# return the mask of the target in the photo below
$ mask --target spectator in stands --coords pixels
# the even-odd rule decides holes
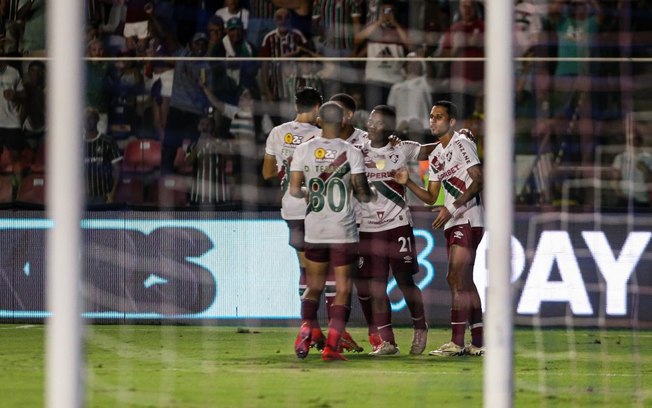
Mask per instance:
[[[246,41],[253,45],[257,53],[257,48],[261,45],[265,35],[276,28],[274,18],[277,8],[271,0],[249,0],[249,12],[250,12],[248,24],[246,31]]]
[[[151,0],[126,0],[126,13],[123,34],[126,40],[127,49],[137,50],[138,49],[144,49],[146,46],[148,37],[150,36],[149,26],[148,22],[152,7]]]
[[[34,149],[42,143],[46,126],[46,98],[45,91],[46,69],[45,65],[42,61],[34,60],[29,63],[26,78],[24,85],[25,96],[21,111],[21,120],[25,138],[28,144]]]
[[[42,57],[46,55],[46,37],[45,33],[46,21],[46,12],[45,8],[46,0],[20,0],[18,3],[18,8],[16,20],[24,21],[24,27],[22,37],[22,54],[27,57]]]
[[[275,107],[271,117],[275,127],[290,119],[291,105],[290,91],[287,85],[287,79],[291,74],[294,64],[287,61],[273,61],[267,60],[262,62],[261,76],[262,92],[263,99],[269,103],[270,108]],[[274,58],[279,57],[283,58],[296,57],[301,53],[303,48],[308,46],[306,39],[300,31],[290,28],[289,21],[289,10],[281,8],[276,11],[274,18],[276,28],[267,34],[263,39],[258,56],[265,58]]]
[[[313,33],[313,27],[312,8],[313,4],[312,0],[272,0],[272,2],[276,7],[289,9],[290,15],[290,25],[292,29],[298,29],[311,44],[314,49],[314,44],[312,43]]]
[[[459,21],[454,22],[443,36],[440,49],[437,56],[444,58],[454,57],[465,58],[484,58],[484,21],[480,14],[480,6],[476,0],[460,0],[459,5]],[[452,101],[457,105],[460,111],[460,119],[466,118],[472,114],[475,96],[483,86],[484,74],[484,62],[477,61],[454,60],[448,64],[442,64],[442,67],[448,67],[450,72],[439,72],[438,77],[445,80],[450,77],[449,83]]]
[[[234,17],[226,22],[227,35],[223,37],[221,44],[218,44],[215,56],[220,57],[234,58],[243,57],[254,57],[253,47],[244,38],[243,24],[240,19]],[[252,90],[257,90],[257,83],[256,79],[258,68],[257,62],[249,61],[230,61],[225,64],[219,64],[216,68],[215,73],[216,77],[221,77],[225,74],[235,83],[236,87],[245,87]]]
[[[22,151],[26,146],[22,130],[22,124],[20,114],[20,108],[25,96],[22,78],[18,70],[12,66],[8,65],[6,60],[0,59],[0,85],[2,88],[2,96],[0,99],[0,145],[9,150],[14,173],[14,180],[15,186],[18,186],[22,177],[22,169],[20,161],[20,156]],[[4,41],[0,41],[0,58],[4,57],[5,53],[4,48]]]
[[[372,58],[401,58],[406,55],[410,47],[409,37],[406,31],[398,22],[395,15],[395,0],[380,0],[379,5],[381,14],[379,18],[356,34],[354,40],[356,48],[361,50],[355,55],[359,57],[366,56]],[[391,86],[396,83],[403,81],[402,64],[399,60],[368,60],[365,64],[365,71],[364,78],[366,86],[366,108],[370,111],[376,106],[386,103]]]
[[[231,144],[216,133],[215,124],[211,116],[202,117],[197,126],[199,133],[198,140],[188,146],[185,159],[187,164],[193,165],[193,181],[190,196],[190,202],[195,205],[203,205],[229,202],[231,198],[229,175],[232,171],[233,164],[231,156],[232,152]]]
[[[317,52],[326,57],[338,57],[345,58],[353,56],[355,49],[355,36],[361,31],[361,23],[363,2],[359,0],[316,0],[313,6],[313,34]],[[336,70],[329,76],[326,86],[328,95],[340,92],[345,83],[360,83],[360,75],[350,62],[338,62]]]
[[[409,130],[416,133],[423,134],[429,127],[428,117],[432,106],[432,91],[431,82],[426,75],[426,67],[424,62],[420,61],[408,61],[403,63],[405,74],[405,79],[397,83],[392,86],[387,99],[387,105],[393,106],[396,110],[397,129],[404,130]],[[411,52],[406,56],[411,58],[417,57],[417,53]]]
[[[174,76],[169,114],[166,126],[166,130],[162,145],[162,159],[161,170],[163,174],[172,172],[174,160],[178,147],[182,145],[184,139],[193,134],[190,130],[208,110],[209,103],[198,83],[201,81],[212,87],[211,65],[205,61],[184,61],[178,60],[175,65]],[[202,32],[197,32],[188,47],[182,49],[174,55],[197,57],[205,56],[207,50],[208,36]]]
[[[621,207],[631,207],[635,209],[650,209],[650,196],[652,193],[651,185],[652,181],[652,154],[648,151],[643,150],[643,137],[637,132],[633,137],[631,146],[627,146],[625,151],[618,154],[614,159],[612,166],[614,173],[614,189],[618,198],[617,205]]]
[[[108,204],[113,203],[120,176],[120,164],[122,156],[118,147],[113,138],[108,135],[98,131],[99,114],[95,108],[87,107],[84,112],[85,116],[84,141],[84,159],[86,194],[87,204]]]
[[[242,23],[243,32],[248,29],[249,19],[249,11],[247,8],[243,8],[240,3],[240,0],[224,0],[224,7],[217,10],[215,14],[223,19],[223,21],[228,22],[230,19],[235,18],[239,19]]]
[[[225,28],[224,22],[221,17],[214,15],[210,17],[207,26],[207,30],[209,39],[208,44],[207,56],[216,56],[218,46],[221,42],[226,33]]]
[[[114,79],[114,74],[112,64],[101,60],[87,60],[86,65],[86,104],[91,107],[95,108],[98,112],[100,117],[98,126],[100,133],[106,133],[108,128],[108,113],[111,100],[111,91]],[[101,58],[105,56],[103,43],[98,39],[95,39],[88,42],[86,56],[89,58]]]
[[[315,89],[321,94],[323,95],[324,89],[324,85],[320,68],[321,66],[320,62],[316,60],[304,59],[300,61],[296,61],[294,68],[286,79],[289,92],[289,100],[291,101],[295,100],[295,95],[301,90],[308,87]],[[297,53],[297,58],[309,58],[318,56],[311,50],[303,47],[298,55]]]
[[[124,59],[126,60],[119,60],[114,63],[116,73],[116,77],[112,91],[112,100],[109,115],[109,132],[115,139],[125,139],[135,134],[138,122],[136,109],[138,98],[144,94],[144,84],[142,72],[142,68],[138,62]],[[134,56],[134,52],[125,52],[120,55],[126,58],[130,58]]]
[[[595,138],[594,120],[592,116],[591,75],[589,62],[566,60],[559,60],[554,71],[553,94],[551,99],[552,115],[556,120],[554,132],[563,137],[568,137],[572,134],[579,134],[580,162],[587,165],[591,163]],[[550,4],[549,13],[552,28],[557,34],[557,58],[578,58],[591,56],[591,47],[597,35],[603,19],[602,9],[596,0],[555,0]]]

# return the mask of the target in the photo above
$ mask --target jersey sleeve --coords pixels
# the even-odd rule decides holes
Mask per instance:
[[[365,173],[364,160],[363,154],[359,149],[353,146],[349,150],[348,155],[351,168],[351,174],[356,174]]]
[[[419,143],[412,141],[401,141],[400,145],[408,161],[416,161],[418,158],[421,146]]]
[[[460,159],[463,165],[463,169],[467,169],[473,166],[480,164],[480,161],[477,152],[477,148],[475,144],[466,138],[458,138],[455,143],[455,147],[459,154]]]
[[[298,146],[294,152],[292,161],[290,165],[290,171],[303,171],[303,164],[305,156],[306,146],[307,145],[303,144]]]
[[[275,145],[276,136],[278,132],[278,128],[274,127],[270,132],[266,140],[265,151],[265,153],[272,156],[276,156]]]

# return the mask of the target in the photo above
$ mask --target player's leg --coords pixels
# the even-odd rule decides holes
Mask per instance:
[[[465,350],[467,354],[476,355],[484,355],[485,350],[484,346],[483,331],[483,317],[481,301],[477,288],[473,281],[473,273],[476,251],[484,233],[483,228],[472,228],[473,244],[471,248],[471,262],[468,269],[470,282],[468,283],[471,293],[469,324],[471,333],[471,343],[466,345]]]
[[[390,254],[389,262],[399,289],[403,295],[411,315],[414,330],[410,353],[417,355],[423,353],[426,346],[428,329],[422,293],[414,280],[414,275],[419,271],[416,252],[414,234],[411,226],[407,225],[406,226],[398,227],[389,232],[388,241],[390,245],[388,253]]]
[[[333,266],[335,277],[337,291],[334,299],[334,303],[331,307],[331,317],[329,321],[329,328],[326,346],[322,355],[324,360],[345,359],[338,351],[342,335],[345,331],[347,321],[350,314],[350,302],[353,283],[353,276],[355,269],[355,264],[358,258],[358,243],[350,243],[348,244],[332,244],[330,247],[330,262]],[[310,280],[310,272],[308,275]]]
[[[315,245],[306,247],[305,259],[306,265],[306,290],[302,296],[301,307],[301,316],[302,322],[300,330],[295,341],[295,352],[299,358],[306,358],[310,347],[312,335],[312,322],[316,320],[320,297],[324,289],[325,279],[328,267],[328,252],[326,248]]]
[[[431,351],[429,355],[440,356],[455,356],[464,354],[464,336],[471,309],[471,288],[468,283],[472,281],[472,270],[469,277],[468,267],[472,262],[472,253],[470,249],[472,244],[471,229],[469,225],[458,225],[445,230],[449,260],[446,278],[451,295],[451,341],[443,345],[439,349]]]
[[[373,234],[366,232],[360,232],[360,241],[359,245],[360,253],[358,268],[355,278],[355,285],[358,299],[366,322],[368,326],[368,333],[369,341],[372,347],[372,351],[376,349],[382,342],[378,333],[377,326],[374,322],[374,318],[372,306],[371,281],[373,268],[371,266],[373,262],[374,253],[373,238]]]

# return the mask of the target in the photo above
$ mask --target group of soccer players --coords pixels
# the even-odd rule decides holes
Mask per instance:
[[[428,204],[435,203],[442,183],[446,190],[445,205],[433,223],[434,228],[444,227],[448,245],[449,263],[447,278],[452,297],[451,323],[453,335],[450,341],[429,354],[444,356],[484,354],[480,300],[472,278],[475,251],[482,235],[482,209],[480,201],[482,174],[474,143],[453,129],[457,118],[456,106],[446,101],[435,103],[430,116],[431,129],[438,142],[423,145],[395,138],[396,116],[393,108],[385,105],[376,106],[369,115],[366,132],[349,124],[356,108],[354,99],[345,94],[336,94],[325,104],[316,89],[305,88],[296,94],[297,118],[273,129],[268,136],[263,167],[264,179],[280,177],[283,193],[281,213],[290,229],[290,245],[296,249],[300,262],[301,326],[295,342],[295,352],[299,358],[305,358],[312,346],[320,349],[323,360],[346,360],[342,350],[362,351],[345,329],[349,317],[352,288],[356,288],[361,307],[367,323],[372,356],[387,356],[400,354],[393,334],[387,284],[390,267],[412,315],[414,331],[410,354],[422,354],[426,346],[428,329],[422,294],[412,277],[419,272],[411,217],[405,196],[407,188]],[[426,190],[410,179],[406,167],[409,161],[427,159],[430,164],[430,182]],[[317,316],[321,295],[324,290],[329,321],[327,338],[322,332]],[[464,334],[467,322],[471,325],[472,342],[464,345]]]

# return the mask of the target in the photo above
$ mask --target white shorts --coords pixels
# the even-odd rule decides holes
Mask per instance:
[[[140,21],[142,22],[125,23],[123,34],[124,38],[136,37],[139,39],[144,39],[149,37],[148,21]]]
[[[171,97],[172,92],[172,88],[174,77],[174,69],[170,69],[160,73],[154,73],[152,76],[153,82],[159,79],[161,80],[161,97]]]

